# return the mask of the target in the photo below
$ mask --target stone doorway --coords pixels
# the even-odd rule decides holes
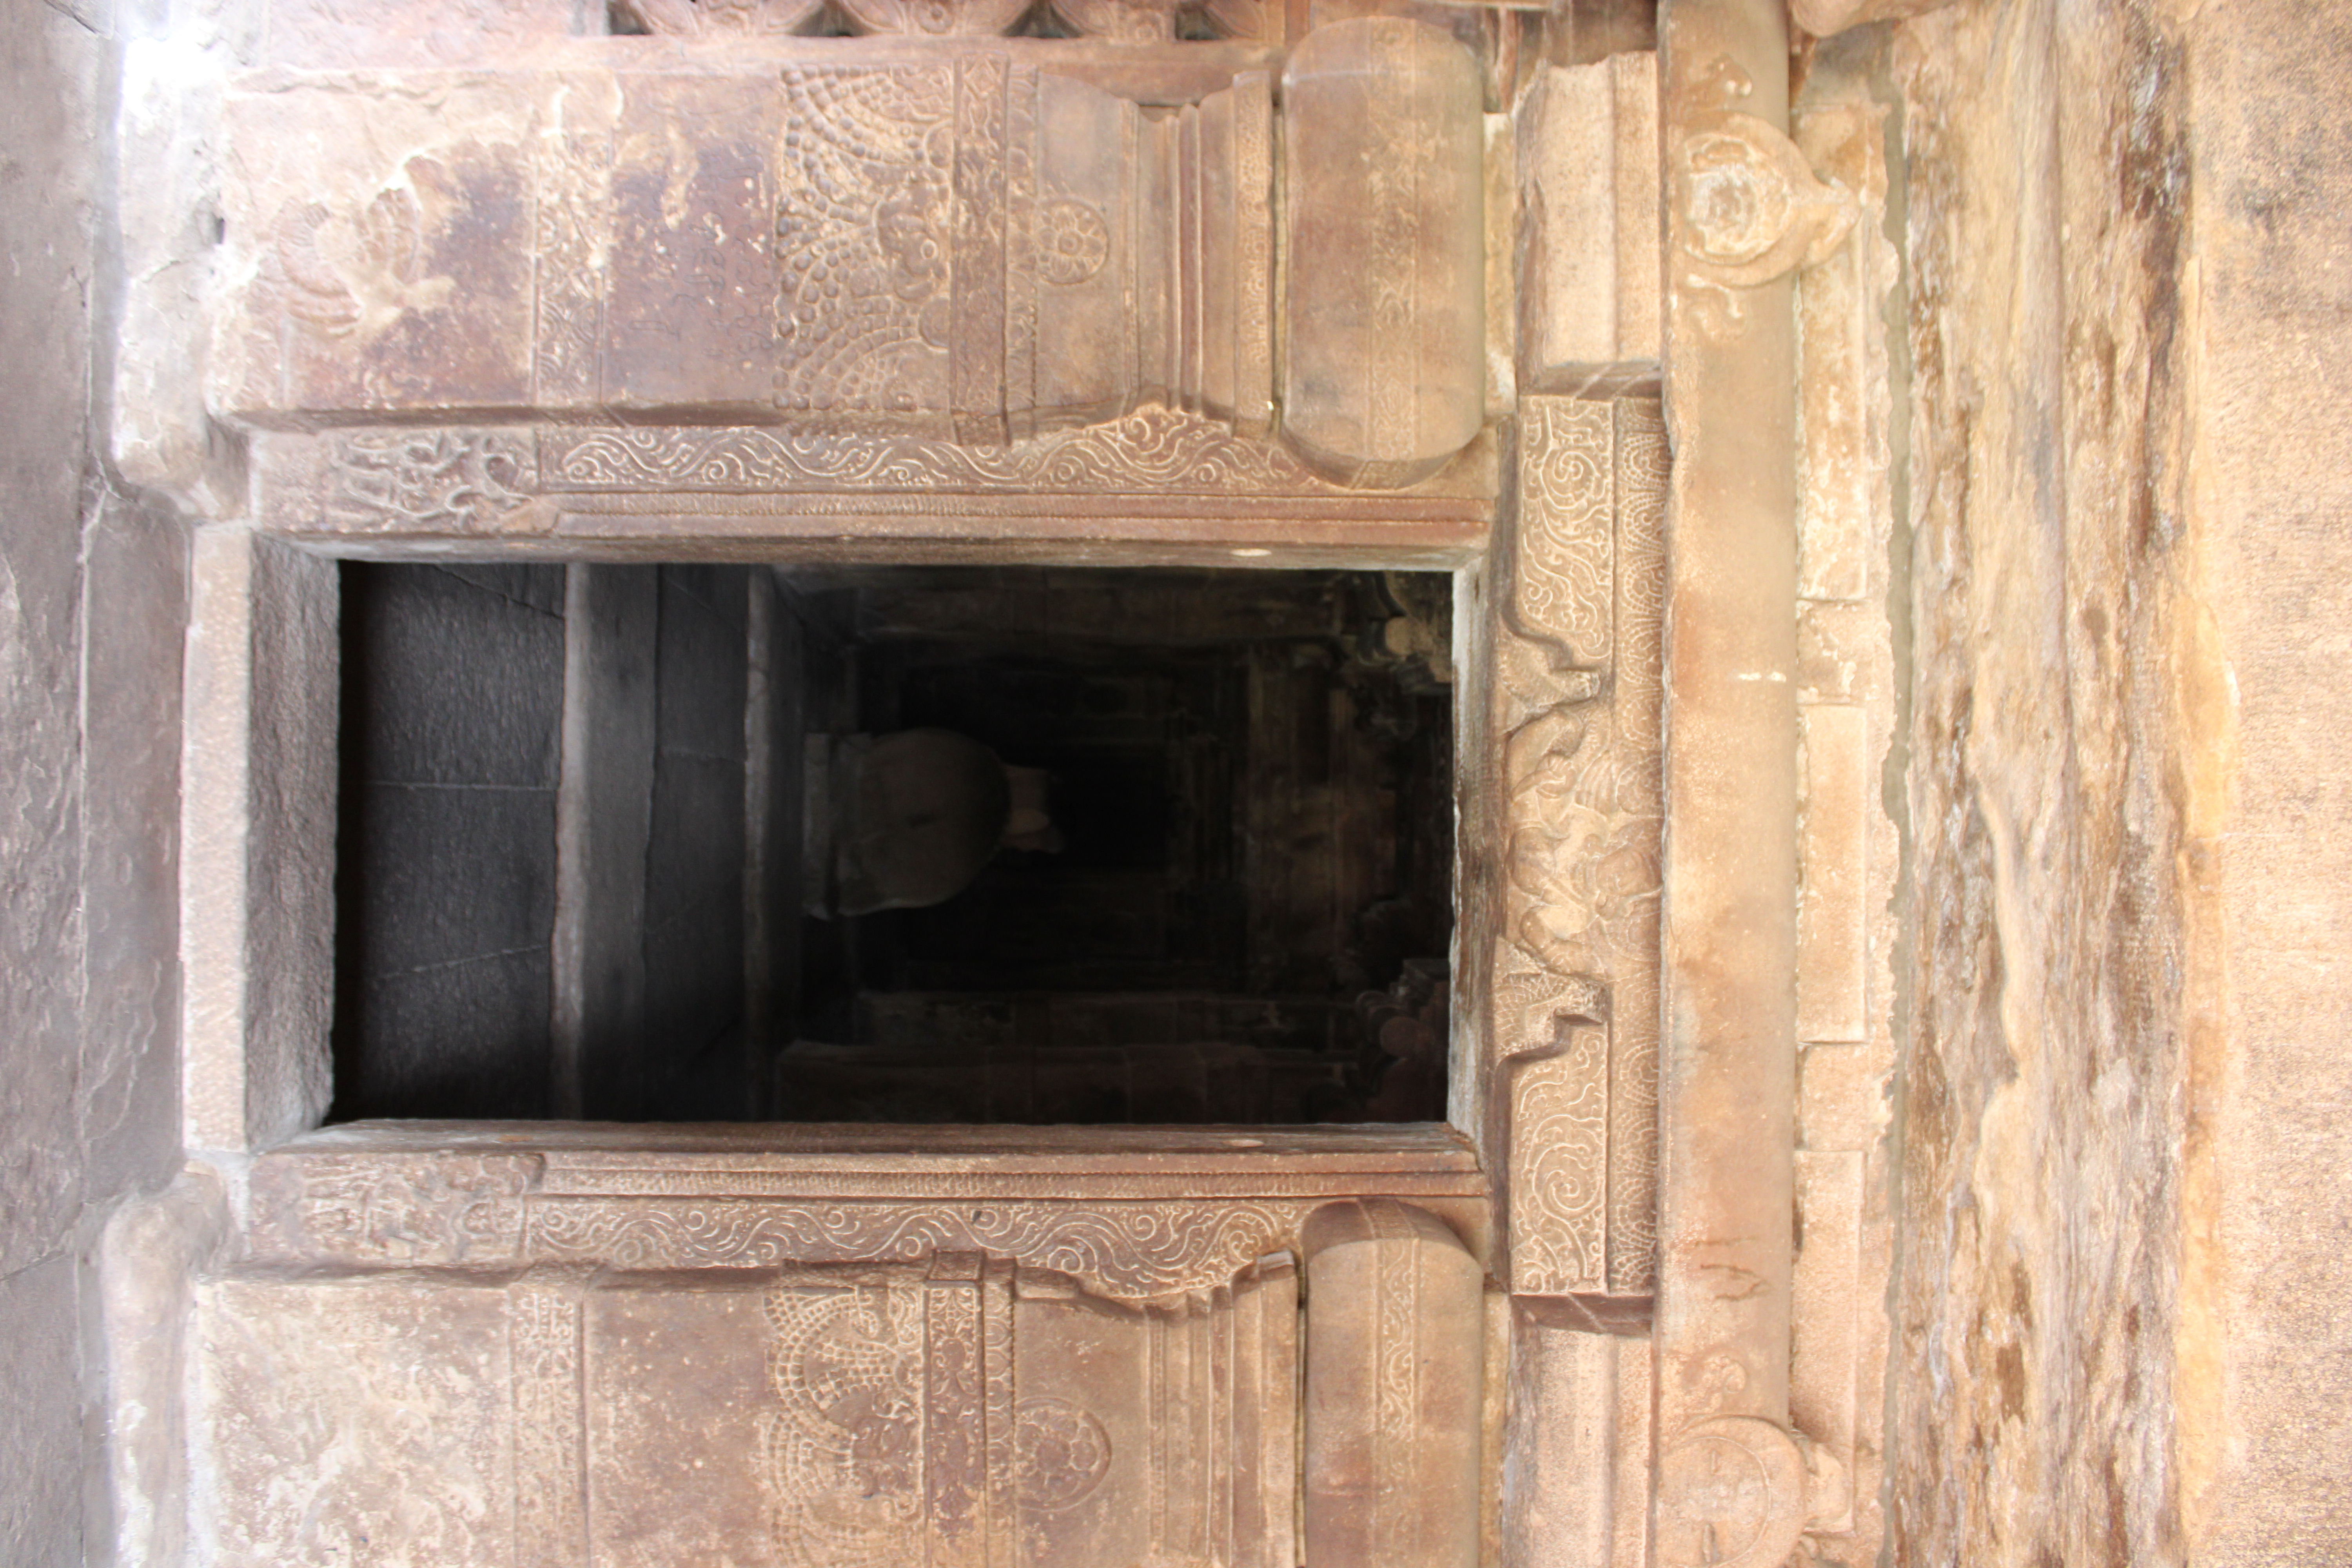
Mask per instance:
[[[1528,1430],[1507,1384],[1521,1344],[1566,1327],[1625,1456],[1646,1452],[1659,1216],[1665,437],[1636,308],[1600,334],[1519,321],[1512,153],[1499,109],[1515,30],[1467,8],[1360,17],[1219,7],[1216,39],[1180,38],[1165,6],[1084,9],[1089,39],[925,33],[910,10],[846,38],[765,26],[766,7],[635,7],[654,34],[555,42],[445,75],[391,44],[374,72],[298,58],[227,95],[227,234],[242,262],[215,321],[216,415],[247,444],[251,525],[202,535],[191,658],[189,1142],[234,1172],[234,1239],[194,1283],[194,1443],[215,1467],[189,1514],[215,1560],[302,1561],[385,1539],[381,1475],[404,1477],[402,1540],[451,1562],[867,1561],[920,1549],[933,1564],[1475,1563],[1504,1527],[1504,1453]],[[365,1119],[320,1125],[331,1102],[339,560],[562,572],[567,621],[621,616],[634,570],[736,574],[749,648],[777,574],[960,567],[1450,574],[1454,837],[1442,1121],[1178,1127]],[[556,894],[551,949],[549,1105],[590,1113],[597,947]],[[1767,1506],[1766,1541],[1790,1528],[1787,1437],[1720,1424],[1699,1435],[1762,1466],[1763,1482],[1682,1510]],[[1638,146],[1646,63],[1632,58],[1586,79]],[[1640,258],[1643,177],[1601,180],[1610,245]]]
[[[350,563],[343,564],[333,1121],[383,1117],[1020,1123],[1430,1121],[1444,1119],[1454,795],[1450,581],[1433,574]],[[860,793],[906,796],[860,834]]]

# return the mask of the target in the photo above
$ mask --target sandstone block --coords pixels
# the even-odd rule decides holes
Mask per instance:
[[[1520,223],[1520,356],[1523,390],[1598,397],[1655,394],[1661,332],[1657,89],[1654,54],[1618,54],[1588,65],[1546,68],[1529,88],[1519,114]]]
[[[1331,1204],[1310,1216],[1301,1237],[1308,1280],[1305,1443],[1305,1556],[1318,1568],[1362,1568],[1405,1562],[1434,1568],[1467,1568],[1477,1561],[1483,1530],[1479,1515],[1484,1304],[1481,1268],[1445,1224],[1423,1210],[1384,1199]]]

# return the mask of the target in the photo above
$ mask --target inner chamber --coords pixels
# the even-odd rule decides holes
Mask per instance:
[[[335,1117],[1025,1123],[1277,1123],[1443,1119],[1454,815],[1449,579],[1432,574],[1127,569],[393,564],[345,564]]]

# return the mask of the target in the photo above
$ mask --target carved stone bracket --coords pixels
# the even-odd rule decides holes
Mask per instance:
[[[1689,284],[1722,289],[1756,288],[1801,268],[1817,264],[1837,250],[1857,217],[1855,195],[1833,180],[1820,178],[1786,132],[1737,107],[1754,90],[1751,79],[1727,58],[1718,60],[1685,96],[1685,112],[1673,140],[1669,169],[1671,200],[1679,218],[1676,257]]]

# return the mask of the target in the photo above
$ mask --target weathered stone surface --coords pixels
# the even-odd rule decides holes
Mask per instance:
[[[178,1168],[179,842],[181,666],[188,595],[189,532],[166,508],[104,505],[88,521],[83,541],[84,745],[90,763],[82,776],[83,1058],[77,1088],[86,1182],[99,1194],[160,1185]]]
[[[199,1288],[193,1374],[197,1409],[192,1438],[207,1461],[191,1500],[195,1557],[231,1568],[276,1568],[287,1563],[346,1563],[356,1568],[425,1568],[428,1564],[503,1564],[514,1561],[512,1376],[505,1289],[411,1277],[299,1281],[230,1279]]]
[[[2352,186],[2342,84],[2352,68],[2352,28],[2339,11],[2311,12],[2272,3],[2203,14],[2187,25],[2179,67],[2162,78],[2185,90],[2189,224],[2176,259],[2166,248],[2172,207],[2156,199],[2182,171],[2126,121],[2127,168],[2149,173],[2118,195],[2148,213],[2149,259],[2175,258],[2181,292],[2175,319],[2164,278],[2148,280],[2148,330],[2196,334],[2183,348],[2189,358],[2190,446],[2159,449],[2164,480],[2149,511],[2128,515],[2165,538],[2167,490],[2180,498],[2177,552],[2201,606],[2181,604],[2167,693],[2186,732],[2177,737],[2184,882],[2192,895],[2181,955],[2189,1103],[2182,1135],[2183,1281],[2175,1366],[2184,1554],[2194,1563],[2234,1565],[2319,1562],[2352,1555],[2352,1488],[2340,1459],[2352,1437],[2352,1253],[2347,1253],[2345,1172],[2352,1167],[2343,1109],[2352,1089],[2341,1047],[2352,992],[2339,956],[2352,932],[2352,865],[2342,828],[2352,813],[2351,709],[2335,648],[2352,619],[2346,523],[2352,515],[2343,395],[2336,389],[2352,358],[2341,220]],[[2151,43],[2135,68],[2135,83],[2155,78],[2173,58]]]
[[[231,1229],[224,1184],[211,1166],[193,1162],[163,1193],[126,1202],[109,1219],[100,1247],[99,1277],[104,1322],[113,1561],[123,1568],[173,1568],[188,1560],[189,1478],[197,1461],[187,1376],[196,1280],[216,1262]]]
[[[267,14],[264,58],[270,64],[304,68],[461,65],[504,56],[583,31],[603,32],[602,16],[584,26],[594,14],[579,0],[425,0],[395,6],[355,5],[349,0],[261,0],[253,7]]]
[[[1906,966],[1899,1226],[1904,1235],[1889,1408],[1889,1548],[1899,1561],[2142,1565],[2183,1560],[2177,1502],[2199,1485],[2175,1435],[2179,1310],[2182,1135],[2203,1139],[2203,1098],[2184,1104],[2185,1031],[2199,1026],[2182,988],[2210,988],[2212,956],[2184,946],[2183,899],[2210,875],[2217,740],[2228,679],[2200,635],[2200,558],[2182,510],[2196,494],[2180,424],[2197,317],[2184,241],[2194,129],[2181,119],[2190,61],[2149,8],[2021,4],[1938,12],[1895,32],[1908,134],[1907,327],[1913,380],[1908,479],[1914,665],[1908,791],[1916,955]],[[2205,34],[2225,54],[2260,37],[2306,60],[2314,47],[2240,7]],[[2311,1385],[2315,1344],[2341,1342],[2333,1326],[2303,1346],[2296,1376]],[[2276,1048],[2269,1032],[2220,1047],[2261,1058]]]
[[[11,1482],[0,1496],[0,1547],[10,1562],[32,1568],[69,1568],[84,1561],[83,1393],[79,1381],[78,1263],[70,1255],[58,1254],[0,1277],[0,1332],[8,1349],[0,1358],[0,1405],[12,1413],[0,1437],[0,1462],[7,1466]]]
[[[332,563],[233,528],[199,530],[194,550],[183,754],[181,907],[183,1133],[189,1148],[237,1151],[263,1147],[318,1122],[331,1096],[328,1032],[331,1014],[337,675],[337,579]]]
[[[94,169],[82,146],[98,134],[93,118],[100,57],[94,41],[68,16],[43,8],[8,28],[0,57],[8,108],[0,111],[0,164],[19,173],[0,184],[0,225],[11,237],[12,274],[0,320],[0,362],[14,367],[0,408],[0,879],[9,890],[0,916],[0,1124],[9,1131],[0,1152],[0,1277],[28,1265],[61,1247],[83,1196],[76,1098],[81,965],[79,517],[81,513],[89,344],[86,300],[95,208]]]
[[[1544,69],[1533,80],[1518,110],[1520,321],[1521,380],[1526,391],[1601,397],[1654,394],[1658,375],[1661,280],[1656,55],[1643,52],[1615,55],[1591,64]]]
[[[1479,1517],[1484,1306],[1479,1267],[1455,1235],[1429,1212],[1387,1199],[1335,1204],[1310,1216],[1300,1241],[1308,1278],[1304,1427],[1304,1542],[1307,1562],[1343,1568],[1402,1562],[1465,1568],[1477,1561],[1483,1531]]]

